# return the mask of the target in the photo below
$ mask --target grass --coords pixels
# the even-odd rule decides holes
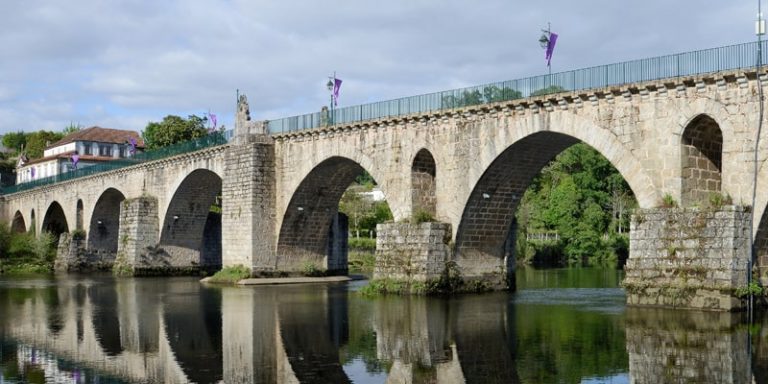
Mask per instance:
[[[348,266],[350,273],[355,273],[362,274],[367,276],[371,276],[374,270],[375,266],[375,252],[364,252],[352,251],[350,250],[348,257]]]
[[[49,274],[53,272],[53,263],[45,261],[42,261],[30,258],[22,258],[18,259],[10,259],[0,260],[0,273],[8,275],[30,275]]]
[[[215,283],[231,284],[235,284],[239,281],[251,277],[251,270],[243,265],[238,265],[230,267],[226,267],[219,271],[209,278],[208,282]]]

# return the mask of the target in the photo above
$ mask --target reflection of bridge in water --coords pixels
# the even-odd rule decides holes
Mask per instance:
[[[577,335],[590,329],[557,329],[546,306],[521,310],[504,295],[465,296],[444,301],[417,297],[387,297],[369,301],[351,297],[344,286],[236,288],[207,288],[190,279],[79,280],[65,279],[46,286],[36,285],[0,290],[0,335],[110,376],[116,376],[130,381],[177,383],[195,382],[260,383],[347,383],[356,380],[347,369],[361,334],[376,335],[368,346],[387,375],[386,383],[509,383],[545,381],[572,369],[574,378],[582,377],[577,366],[596,366],[601,375],[616,374],[616,368],[589,354],[588,349],[608,348],[606,341],[599,338],[584,346]],[[633,382],[655,382],[656,377],[697,382],[751,383],[748,331],[737,315],[630,309],[625,313],[586,324],[604,334],[619,333],[626,334],[626,355],[618,356],[620,373],[628,369]],[[550,366],[541,361],[558,361],[558,349],[581,348],[585,351],[573,361]],[[569,337],[544,338],[559,331]],[[569,316],[583,316],[575,307]],[[758,362],[755,373],[765,371]],[[537,327],[522,326],[533,322]]]

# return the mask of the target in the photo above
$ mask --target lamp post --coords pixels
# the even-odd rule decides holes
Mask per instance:
[[[328,120],[329,125],[334,125],[334,94],[333,94],[335,83],[336,77],[336,73],[334,70],[333,76],[329,76],[326,85],[328,90],[330,94],[330,112]]]

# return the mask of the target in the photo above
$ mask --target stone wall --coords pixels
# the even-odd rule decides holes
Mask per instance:
[[[690,312],[647,308],[631,308],[627,310],[626,325],[627,350],[629,355],[630,381],[636,383],[736,383],[745,384],[753,382],[751,377],[748,332],[739,314],[694,311]]]
[[[628,304],[656,306],[698,308],[717,310],[734,310],[742,308],[745,302],[735,297],[735,289],[747,286],[747,271],[750,252],[749,239],[749,213],[747,208],[739,206],[725,206],[717,210],[693,208],[667,208],[639,209],[632,217],[630,236],[630,255],[626,265],[626,278],[624,282]]]
[[[376,259],[374,274],[375,279],[389,278],[400,279],[410,281],[424,281],[439,278],[445,269],[447,262],[451,260],[451,251],[449,245],[451,237],[451,224],[431,222],[418,224],[402,223],[389,223],[377,225]]]
[[[237,137],[226,153],[225,178],[223,178],[222,193],[222,258],[223,266],[243,265],[257,272],[274,271],[277,265],[275,258],[275,217],[274,146],[271,139],[265,135],[246,135]]]
[[[118,251],[115,263],[115,268],[118,272],[127,273],[134,273],[142,269],[151,268],[161,268],[168,267],[171,263],[163,255],[155,253],[155,246],[159,240],[159,225],[157,199],[149,196],[139,198],[123,200],[120,216]]]

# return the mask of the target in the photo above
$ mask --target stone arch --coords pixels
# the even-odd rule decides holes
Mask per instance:
[[[83,210],[84,210],[82,198],[77,200],[76,209],[76,220],[75,218],[76,225],[76,229],[78,230],[82,230],[83,228]]]
[[[14,233],[25,233],[27,230],[26,224],[23,216],[21,212],[20,211],[16,211],[14,215],[13,220],[11,226],[11,232]]]
[[[196,169],[188,174],[175,190],[166,210],[162,224],[159,248],[163,251],[163,255],[168,263],[175,267],[199,266],[212,268],[221,266],[221,213],[211,212],[211,207],[221,193],[222,181],[221,177],[214,172],[206,169]]]
[[[348,158],[335,156],[323,160],[309,172],[296,189],[283,215],[277,244],[277,270],[299,271],[305,263],[311,263],[336,273],[345,273],[347,268],[345,241],[348,235],[345,224],[346,218],[338,216],[339,203],[343,194],[356,177],[362,174],[365,170],[360,164]],[[334,236],[338,236],[345,244],[332,246]]]
[[[114,259],[118,248],[118,240],[121,203],[125,200],[125,196],[119,190],[112,188],[108,188],[99,197],[92,211],[90,222],[88,228],[88,243],[87,247],[90,252]]]
[[[723,135],[718,123],[712,118],[705,114],[700,114],[694,118],[687,124],[681,136],[681,205],[688,206],[707,201],[710,193],[722,191],[722,161]]]
[[[455,249],[455,260],[464,275],[491,278],[498,277],[499,270],[504,270],[510,275],[513,271],[513,258],[511,252],[514,242],[513,222],[518,205],[534,177],[553,159],[564,150],[581,141],[575,137],[564,133],[549,131],[539,131],[526,136],[516,141],[498,154],[486,169],[475,184],[464,207],[456,234]],[[624,177],[622,172],[609,157],[608,159]],[[599,148],[594,148],[602,154]]]
[[[412,211],[415,215],[418,212],[424,212],[434,217],[436,214],[436,166],[434,158],[429,150],[422,148],[417,153],[411,163],[411,191]]]
[[[57,201],[53,201],[49,206],[44,217],[42,224],[42,231],[51,232],[57,240],[62,233],[69,232],[69,227],[67,223],[66,217],[61,205]]]

